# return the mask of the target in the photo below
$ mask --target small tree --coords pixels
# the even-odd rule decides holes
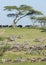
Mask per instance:
[[[4,10],[8,10],[9,11],[14,10],[18,12],[16,13],[10,13],[6,15],[9,17],[15,17],[13,21],[13,27],[15,27],[17,22],[24,17],[28,15],[28,16],[31,15],[36,14],[41,15],[42,13],[41,12],[34,9],[30,6],[26,5],[20,5],[19,7],[17,6],[6,6],[5,5]]]
[[[46,25],[46,17],[45,16],[37,17],[34,16],[30,18],[33,20],[34,20],[33,25],[34,27],[34,23],[38,22],[39,23],[42,25],[40,26],[44,28]]]
[[[40,24],[41,24],[41,28],[42,26],[44,28],[46,25],[46,17],[44,16],[42,17],[38,17],[37,19]],[[43,24],[44,25],[42,25],[42,24]]]

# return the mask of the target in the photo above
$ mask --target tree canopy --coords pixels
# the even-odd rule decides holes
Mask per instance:
[[[16,13],[10,13],[6,15],[9,17],[15,17],[13,21],[14,25],[12,26],[15,26],[18,21],[22,18],[26,16],[33,15],[42,15],[44,14],[40,11],[35,10],[33,7],[26,5],[20,5],[19,7],[17,6],[6,6],[5,5],[4,10],[12,11],[10,10],[16,10],[18,12]]]
[[[36,17],[34,16],[30,18],[33,20],[37,20],[33,22],[36,22],[34,23],[39,22],[43,28],[46,24],[46,16],[42,16]],[[42,24],[43,24],[43,25],[42,26]]]

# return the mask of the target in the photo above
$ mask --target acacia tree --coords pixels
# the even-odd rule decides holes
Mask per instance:
[[[8,10],[9,11],[14,10],[18,12],[16,13],[10,13],[6,15],[9,17],[14,17],[13,23],[13,27],[15,27],[17,22],[24,17],[28,15],[29,16],[30,15],[34,15],[39,14],[37,15],[42,15],[42,13],[41,12],[34,9],[30,6],[26,5],[20,5],[19,7],[17,6],[6,6],[5,5],[4,10]]]
[[[37,17],[38,22],[42,25],[40,26],[44,28],[46,25],[46,17],[44,16],[42,17]]]
[[[33,20],[34,20],[33,25],[34,27],[34,23],[38,22],[38,24],[39,22],[42,28],[43,26],[43,29],[46,25],[46,17],[45,16],[37,17],[34,16],[30,18]]]

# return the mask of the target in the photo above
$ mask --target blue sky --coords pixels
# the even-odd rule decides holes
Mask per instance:
[[[3,24],[1,25],[6,24],[12,24],[13,22],[12,23],[13,19],[9,18],[6,17],[8,16],[6,16],[8,12],[7,11],[3,11],[3,7],[5,6],[12,5],[17,5],[18,6],[22,4],[26,4],[31,6],[36,9],[41,11],[45,14],[43,15],[46,15],[46,0],[0,0],[0,24]],[[28,25],[26,24],[31,24],[31,20],[29,18],[26,17],[22,19],[16,24]]]

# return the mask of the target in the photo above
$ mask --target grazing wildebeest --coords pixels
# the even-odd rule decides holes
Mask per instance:
[[[16,26],[22,28],[24,26],[21,25]]]
[[[31,25],[27,25],[24,27],[31,27]]]
[[[9,25],[9,27],[14,27],[11,25]]]
[[[8,25],[4,25],[1,27],[8,27]]]

